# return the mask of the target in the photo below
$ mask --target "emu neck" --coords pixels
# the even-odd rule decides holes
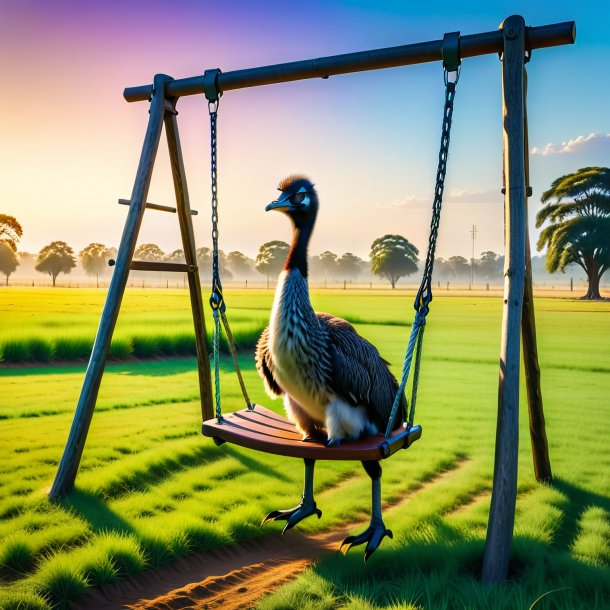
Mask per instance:
[[[290,250],[283,268],[289,270],[298,269],[303,277],[307,278],[308,273],[307,258],[307,252],[309,240],[313,229],[313,224],[302,227],[295,227],[293,231],[293,236]]]

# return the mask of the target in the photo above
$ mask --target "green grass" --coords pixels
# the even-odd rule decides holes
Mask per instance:
[[[610,598],[610,451],[607,440],[610,434],[610,305],[557,299],[538,299],[537,309],[543,389],[552,464],[556,480],[553,486],[538,485],[533,478],[524,393],[522,399],[517,510],[510,582],[493,588],[478,582],[491,489],[495,432],[501,305],[500,298],[446,298],[436,296],[427,332],[416,419],[425,428],[422,440],[384,463],[383,494],[386,503],[407,497],[406,502],[384,512],[387,525],[395,532],[364,568],[361,551],[323,557],[315,567],[262,602],[261,608],[530,608],[604,608]],[[198,383],[194,358],[108,364],[74,492],[60,506],[50,504],[46,497],[62,451],[83,379],[84,365],[0,368],[0,608],[62,608],[89,587],[105,584],[196,551],[204,551],[263,535],[279,526],[258,524],[267,511],[299,501],[303,471],[299,462],[225,445],[219,448],[199,435]],[[323,291],[312,295],[316,308],[352,318],[361,334],[373,341],[398,372],[409,330],[400,320],[411,315],[412,294]],[[315,496],[324,518],[302,522],[297,528],[311,532],[365,517],[369,512],[370,484],[359,463],[322,463],[316,467]],[[16,316],[36,318],[54,322],[36,332],[69,333],[71,319],[76,327],[96,322],[101,300],[97,291],[35,291],[37,304],[24,299]],[[183,330],[172,334],[160,326],[158,336],[189,337],[188,298],[184,291],[144,291],[125,301],[125,335],[148,337],[137,349],[150,350],[157,344],[153,334],[139,333],[164,316],[176,322],[178,297],[186,312]],[[229,292],[230,315],[252,329],[265,323],[272,297],[268,291]],[[280,411],[282,404],[266,399],[250,356],[245,350],[240,357],[252,399]],[[222,382],[225,409],[241,408],[242,398],[229,359],[224,360]],[[0,291],[0,310],[11,311],[12,291]],[[41,302],[47,307],[44,316],[36,315]]]
[[[89,289],[73,290],[25,289],[16,288],[0,292],[0,363],[10,364],[86,360],[90,354],[106,294],[105,290]],[[142,359],[160,356],[196,356],[196,346],[188,292],[183,290],[127,291],[124,300],[110,350],[110,358],[121,360],[134,357]],[[239,349],[252,350],[267,320],[267,315],[262,311],[237,309],[231,318],[234,337]],[[208,339],[212,336],[212,318],[206,305],[206,323]],[[228,353],[226,336],[221,335],[221,349]]]

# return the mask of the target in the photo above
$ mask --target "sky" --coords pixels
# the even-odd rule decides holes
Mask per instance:
[[[534,213],[540,209],[540,195],[559,176],[589,165],[610,165],[610,81],[608,77],[610,3],[606,1],[421,2],[385,0],[274,1],[140,0],[0,0],[0,212],[17,217],[24,229],[20,250],[35,252],[53,240],[66,240],[77,252],[92,241],[118,246],[127,210],[116,201],[130,196],[148,118],[148,102],[126,103],[122,96],[124,87],[151,83],[155,72],[183,78],[217,67],[225,71],[438,39],[451,30],[467,34],[492,31],[510,14],[522,14],[529,26],[576,20],[577,44],[534,51],[529,67],[528,104],[531,178],[530,231],[535,241]],[[231,91],[222,97],[218,117],[219,149],[220,246],[224,251],[240,250],[253,258],[264,241],[290,238],[289,222],[280,214],[265,214],[264,206],[276,196],[277,183],[289,173],[305,173],[316,183],[321,207],[310,253],[351,251],[367,259],[372,240],[387,233],[403,234],[425,254],[438,153],[443,101],[443,75],[440,63],[418,65]],[[478,225],[475,256],[486,250],[503,251],[501,63],[495,54],[464,60],[455,101],[454,122],[437,256],[471,255],[471,226]],[[200,212],[194,218],[197,246],[210,246],[209,119],[204,96],[189,96],[178,101],[179,124],[192,207]],[[176,217],[148,210],[138,243],[153,242],[168,252],[181,246]],[[162,138],[148,200],[173,206],[174,194],[166,147]]]

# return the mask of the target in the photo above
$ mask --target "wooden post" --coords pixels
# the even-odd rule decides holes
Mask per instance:
[[[165,115],[165,126],[177,205],[177,210],[181,233],[185,259],[189,269],[187,273],[188,278],[196,341],[202,420],[206,421],[214,416],[211,382],[209,355],[199,273],[197,266],[196,251],[188,191],[175,110],[175,101],[174,99]]]
[[[164,87],[171,77],[159,74],[155,76],[154,87],[148,124],[131,198],[131,203],[118,252],[115,267],[93,347],[69,436],[54,482],[49,494],[50,499],[57,500],[70,491],[73,487],[95,406],[112,336],[116,323],[144,211],[154,164],[162,130],[165,110]]]
[[[523,308],[521,327],[524,367],[528,401],[529,425],[535,475],[538,482],[552,482],[552,475],[546,431],[540,380],[540,371],[538,359],[532,276],[529,231],[527,224],[527,197],[526,200],[525,270]],[[526,98],[527,94],[527,72],[524,68],[524,159],[526,190],[526,197],[530,196],[528,127]]]
[[[524,108],[523,77],[525,42],[525,22],[521,16],[510,16],[502,25],[504,48],[502,61],[504,174],[506,182],[505,201],[505,241],[506,245],[504,301],[500,360],[498,414],[492,497],[483,564],[482,578],[485,583],[505,580],[508,574],[516,502],[519,434],[518,427],[520,357],[520,331],[523,297],[525,267],[526,203],[524,155]]]

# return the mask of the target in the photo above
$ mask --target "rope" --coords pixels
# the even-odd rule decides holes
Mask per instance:
[[[422,280],[414,302],[415,316],[403,362],[401,379],[390,414],[384,438],[389,438],[394,428],[394,424],[406,387],[414,354],[415,352],[415,361],[410,410],[407,421],[409,427],[413,424],[419,378],[424,331],[430,303],[432,299],[432,278],[434,259],[441,213],[448,154],[454,102],[456,86],[459,78],[459,69],[454,69],[455,81],[450,80],[448,70],[444,70],[445,87],[445,96],[441,140],[437,172],[427,255]]]
[[[220,329],[218,309],[213,309],[214,325],[213,350],[215,381],[215,405],[216,417],[219,424],[222,423],[221,396],[220,375],[219,341]]]

